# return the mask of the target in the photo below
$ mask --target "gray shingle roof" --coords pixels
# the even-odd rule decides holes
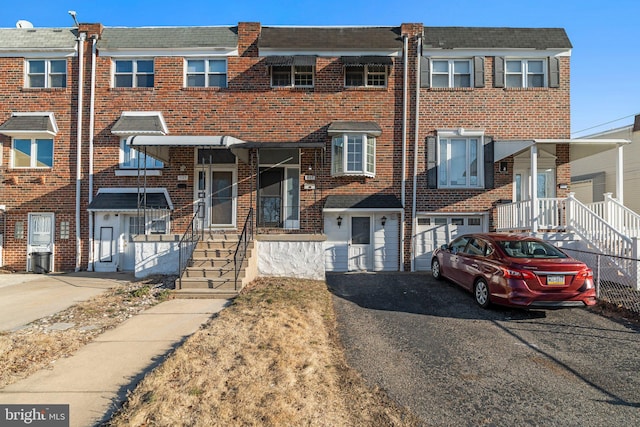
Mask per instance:
[[[328,196],[323,209],[363,209],[380,208],[397,209],[402,208],[401,202],[396,196],[392,195],[374,194],[376,195],[358,194],[351,195],[336,195]]]
[[[213,48],[229,48],[238,46],[237,27],[142,27],[138,28],[106,27],[98,44],[98,49],[150,49]]]
[[[51,118],[47,113],[42,115],[13,116],[0,125],[0,133],[7,132],[13,132],[17,131],[26,132],[46,132],[55,133],[56,130],[52,122]]]
[[[159,115],[135,116],[130,116],[122,115],[111,128],[111,132],[116,135],[123,134],[164,134],[165,132],[161,119]]]
[[[347,132],[359,132],[368,133],[374,135],[380,135],[382,130],[379,125],[375,122],[371,121],[333,121],[329,126],[327,132],[330,134],[335,134]]]
[[[340,49],[349,50],[371,50],[402,49],[402,41],[399,27],[279,27],[263,27],[258,43],[259,48],[296,50],[295,49],[332,50]]]
[[[136,210],[138,207],[138,193],[132,192],[121,193],[100,193],[95,196],[88,208],[88,210],[107,210],[111,211],[130,210]],[[164,193],[147,193],[147,208],[165,209],[169,209],[169,204]]]
[[[26,51],[30,50],[41,51],[56,49],[71,50],[75,49],[76,43],[76,30],[68,28],[13,28],[9,29],[5,28],[0,30],[0,51]]]
[[[433,48],[451,49],[460,48],[520,48],[543,49],[559,48],[566,49],[573,48],[564,28],[518,28],[496,27],[424,27],[424,48]]]

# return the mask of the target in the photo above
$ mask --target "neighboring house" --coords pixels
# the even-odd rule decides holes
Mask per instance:
[[[563,29],[424,27],[421,23],[386,27],[272,27],[240,22],[237,26],[121,28],[82,23],[78,29],[0,29],[0,144],[0,225],[4,266],[18,270],[33,270],[31,253],[50,254],[52,270],[136,271],[137,275],[177,272],[177,242],[193,221],[203,224],[208,234],[238,234],[250,220],[256,231],[259,274],[322,277],[325,271],[393,271],[430,269],[430,251],[462,231],[486,231],[506,228],[536,231],[554,228],[538,219],[538,199],[567,196],[572,153],[582,149],[569,138],[570,42]],[[616,141],[600,141],[599,147],[608,147]],[[504,225],[505,218],[524,220]]]
[[[605,131],[583,137],[587,139],[618,138],[631,140],[631,144],[624,148],[624,154],[614,149],[589,156],[572,162],[571,190],[575,192],[577,199],[586,204],[604,201],[606,193],[611,193],[612,197],[619,199],[622,194],[624,204],[635,212],[640,214],[640,115],[636,115],[634,124]],[[617,181],[620,173],[622,177],[622,183]],[[618,188],[621,183],[623,188]]]

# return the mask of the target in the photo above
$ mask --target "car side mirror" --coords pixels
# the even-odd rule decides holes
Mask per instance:
[[[440,246],[440,249],[443,250],[448,251],[450,249],[448,245],[446,244],[444,244]]]

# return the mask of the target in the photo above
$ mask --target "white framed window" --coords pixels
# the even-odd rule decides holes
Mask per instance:
[[[13,168],[53,168],[53,152],[54,148],[53,139],[27,138],[14,138],[12,141],[12,155],[11,164]]]
[[[332,176],[362,176],[375,177],[375,168],[376,138],[366,134],[348,133],[332,137]]]
[[[150,156],[145,156],[145,154],[140,152],[133,148],[127,143],[126,138],[121,140],[120,147],[120,160],[119,167],[122,169],[138,169],[138,167],[142,169],[162,169],[164,166],[163,162]]]
[[[431,61],[431,87],[438,88],[469,88],[473,86],[472,77],[472,67],[471,60],[465,59],[460,60],[435,59]]]
[[[385,65],[363,64],[365,65],[351,66],[345,66],[345,87],[386,87],[387,83],[387,66]]]
[[[29,88],[65,88],[67,84],[67,61],[63,59],[61,60],[55,60],[39,59],[37,60],[27,60],[27,73],[25,86]]]
[[[279,66],[275,65],[271,67],[271,87],[314,87],[314,67],[310,65],[291,65]]]
[[[148,60],[114,60],[114,87],[119,88],[150,88],[154,87],[154,62],[153,58]]]
[[[438,188],[481,188],[484,184],[483,152],[484,152],[483,135],[477,135],[469,136],[444,133],[438,135]]]
[[[546,60],[542,59],[505,59],[505,87],[520,88],[547,87]]]
[[[186,87],[216,87],[227,88],[227,63],[226,59],[188,59],[186,62]]]

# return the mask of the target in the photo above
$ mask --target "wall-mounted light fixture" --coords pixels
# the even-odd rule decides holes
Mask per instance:
[[[382,216],[381,220],[381,224],[383,228],[384,228],[386,224],[387,218],[386,216]]]
[[[342,220],[343,218],[340,216],[338,216],[337,219],[337,224],[340,229],[342,222]]]

